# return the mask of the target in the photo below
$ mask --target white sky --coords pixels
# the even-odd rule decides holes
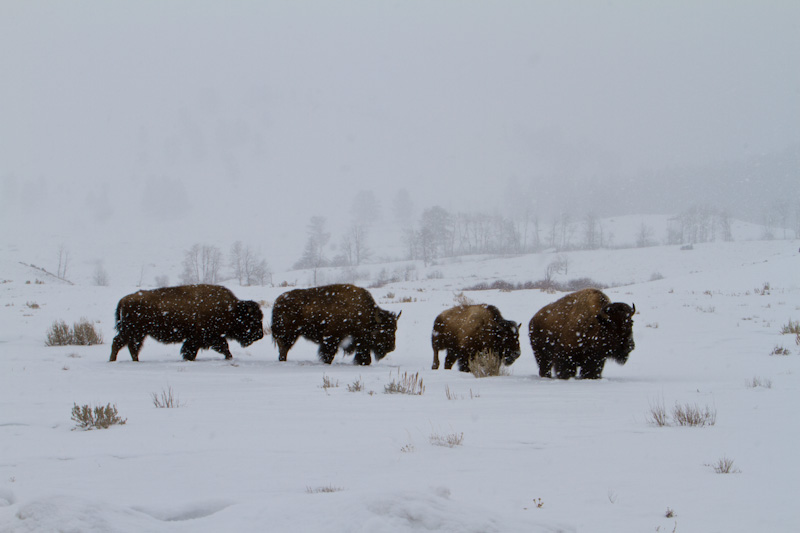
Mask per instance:
[[[665,168],[700,166],[779,152],[800,142],[800,3],[794,1],[516,2],[427,1],[37,2],[6,0],[0,4],[0,190],[4,221],[24,215],[31,224],[136,230],[154,223],[175,234],[196,229],[233,241],[242,235],[300,232],[311,215],[346,218],[352,197],[360,190],[373,190],[388,210],[396,190],[406,187],[419,207],[440,203],[449,209],[494,209],[516,190],[528,191],[541,209],[553,207],[554,198],[581,194],[587,182],[622,176],[636,180]]]

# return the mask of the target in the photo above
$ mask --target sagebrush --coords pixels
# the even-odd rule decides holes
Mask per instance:
[[[75,322],[71,328],[62,320],[55,321],[47,333],[45,344],[48,346],[58,346],[77,345],[86,346],[103,344],[103,340],[101,334],[95,329],[94,325],[85,318],[81,318],[78,322]]]
[[[789,320],[788,323],[782,326],[780,332],[782,334],[791,334],[800,335],[800,321],[795,321]]]
[[[72,409],[72,420],[76,422],[76,429],[92,430],[93,429],[104,429],[114,425],[123,425],[128,421],[119,416],[116,406],[109,403],[105,406],[98,406],[92,407],[88,405],[79,406],[75,403]]]
[[[502,364],[502,359],[497,353],[492,350],[484,350],[472,356],[469,361],[469,368],[471,373],[477,378],[490,377],[494,376],[507,375],[508,371]]]
[[[649,422],[659,427],[674,425],[699,427],[715,425],[716,419],[716,409],[706,406],[703,409],[696,404],[688,404],[682,405],[677,402],[669,414],[662,400],[651,402],[647,418]]]

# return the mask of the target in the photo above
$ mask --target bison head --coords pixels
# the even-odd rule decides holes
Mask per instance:
[[[602,330],[602,336],[607,347],[607,355],[623,366],[626,362],[629,354],[635,347],[633,336],[633,316],[635,312],[635,305],[632,307],[624,303],[612,303],[603,307],[597,318]]]
[[[502,320],[499,325],[499,330],[496,335],[498,343],[499,352],[504,364],[508,366],[514,363],[521,353],[519,341],[519,330],[522,325],[509,320]]]
[[[380,360],[395,349],[395,343],[397,323],[402,311],[397,314],[381,309],[377,309],[375,315],[375,324],[372,333],[372,350],[376,360]]]
[[[263,338],[264,334],[263,325],[263,314],[259,305],[253,301],[241,301],[236,304],[235,315],[235,324],[230,336],[238,342],[244,347],[246,347]]]

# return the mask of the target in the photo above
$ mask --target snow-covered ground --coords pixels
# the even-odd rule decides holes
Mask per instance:
[[[496,279],[517,282],[541,279],[554,253],[505,258],[466,258],[430,266],[415,264],[412,279],[370,290],[383,308],[402,312],[395,351],[370,367],[356,367],[340,351],[331,367],[317,362],[315,345],[300,340],[282,364],[269,337],[244,349],[232,341],[233,362],[207,350],[193,364],[181,361],[178,347],[147,340],[136,364],[124,349],[117,363],[107,363],[113,331],[113,311],[119,298],[136,290],[134,278],[143,264],[138,250],[103,250],[104,256],[129,265],[130,275],[114,276],[109,287],[63,284],[20,262],[39,264],[28,249],[4,247],[0,263],[0,531],[394,531],[787,532],[800,530],[797,496],[800,378],[800,354],[793,335],[780,335],[781,326],[800,319],[800,258],[797,241],[743,241],[696,245],[692,251],[675,246],[568,253],[569,271],[562,279],[585,277],[616,286],[606,291],[613,300],[636,304],[635,349],[625,367],[609,362],[600,381],[540,379],[527,337],[527,323],[538,309],[563,295],[534,291],[465,291],[468,298],[497,305],[505,317],[522,323],[522,355],[506,376],[480,379],[457,371],[431,370],[430,332],[433,320],[465,287]],[[54,320],[76,321],[82,317],[95,321],[106,342],[99,346],[45,347],[43,338]],[[716,424],[704,427],[658,427],[648,421],[653,406],[677,404],[716,411]],[[96,431],[76,431],[70,417],[73,404],[116,405],[127,424]],[[406,372],[423,378],[424,395],[385,395],[384,387]],[[285,288],[230,286],[237,296],[270,304]],[[151,397],[171,388],[180,399],[180,408],[157,409]],[[463,436],[462,444],[450,448],[431,443],[432,437]],[[736,473],[716,474],[712,466],[723,458],[733,459]],[[364,266],[370,272],[404,270],[406,264]],[[324,377],[340,386],[322,389]],[[177,264],[171,264],[171,280],[177,281]],[[363,391],[347,390],[360,379]],[[777,346],[790,355],[770,355]]]

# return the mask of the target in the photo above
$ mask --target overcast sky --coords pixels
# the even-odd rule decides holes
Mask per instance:
[[[626,194],[619,177],[638,181],[670,169],[729,163],[781,152],[800,143],[800,1],[576,1],[386,1],[46,2],[7,0],[0,2],[0,180],[4,228],[22,216],[35,231],[78,228],[134,234],[141,229],[179,236],[192,232],[218,240],[262,239],[267,247],[293,232],[302,233],[309,216],[322,213],[334,223],[346,220],[357,191],[374,190],[388,216],[394,195],[405,187],[419,208],[439,203],[449,209],[501,209],[509,196],[527,194],[540,210],[553,209],[556,198],[581,195],[588,183],[616,183],[608,198]]]

